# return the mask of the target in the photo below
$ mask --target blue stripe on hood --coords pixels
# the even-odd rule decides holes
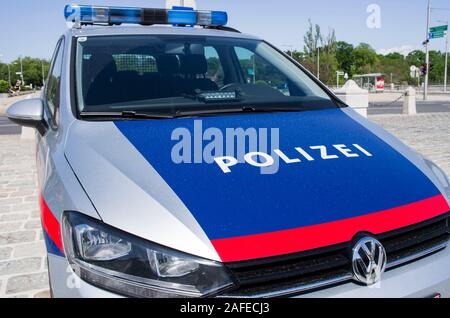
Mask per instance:
[[[210,117],[202,118],[203,129],[218,128],[225,134],[225,128],[279,128],[281,149],[291,156],[295,156],[295,147],[302,147],[315,157],[316,161],[288,165],[281,161],[277,174],[262,175],[257,168],[244,164],[233,167],[232,173],[226,174],[215,164],[175,164],[171,157],[172,148],[176,142],[170,140],[174,129],[184,127],[193,132],[194,119],[150,121],[122,121],[114,123],[123,134],[159,173],[189,209],[211,240],[276,231],[324,223],[363,215],[408,204],[438,195],[439,191],[417,167],[372,133],[338,109],[294,113],[279,113]],[[309,146],[324,145],[331,146],[337,144],[360,145],[372,153],[373,157],[346,158],[334,149],[333,154],[339,154],[340,160],[321,160],[317,152],[309,150]]]

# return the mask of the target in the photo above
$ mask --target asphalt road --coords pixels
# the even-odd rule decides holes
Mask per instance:
[[[21,132],[21,128],[17,125],[13,123],[7,118],[3,116],[0,116],[0,135],[7,135],[20,134]]]
[[[372,104],[369,106],[368,113],[370,115],[396,114],[402,114],[402,102],[397,102],[393,104],[387,103],[382,103]],[[435,113],[442,112],[446,113],[450,112],[450,102],[425,102],[417,101],[417,113]]]

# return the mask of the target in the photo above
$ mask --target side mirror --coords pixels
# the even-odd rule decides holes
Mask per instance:
[[[48,126],[44,118],[44,105],[43,100],[39,98],[33,99],[27,99],[19,101],[14,103],[6,110],[6,114],[9,119],[13,122],[18,124],[22,126],[29,127],[37,129],[40,134],[44,135],[48,128]]]

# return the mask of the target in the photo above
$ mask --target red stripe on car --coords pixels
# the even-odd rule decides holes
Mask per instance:
[[[42,195],[39,196],[39,201],[41,213],[42,224],[44,229],[50,238],[55,244],[62,253],[63,251],[63,247],[61,235],[61,229],[60,224],[51,211],[45,201]]]
[[[419,223],[449,212],[449,206],[446,200],[441,194],[424,200],[398,207],[362,216],[321,224],[274,232],[215,240],[212,243],[223,262],[233,262],[277,256],[306,251],[351,241],[356,234],[362,232],[367,232],[377,235]]]

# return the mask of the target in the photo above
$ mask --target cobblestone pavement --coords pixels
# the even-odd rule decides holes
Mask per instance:
[[[399,138],[406,144],[433,161],[437,164],[450,176],[450,113],[431,113],[427,114],[422,114],[415,116],[389,115],[370,116],[371,120],[381,125],[390,132]]]
[[[34,142],[21,140],[19,136],[0,136],[0,297],[48,297],[48,277],[46,271],[45,246],[41,232],[37,197],[36,172],[34,162]],[[398,115],[374,116],[370,118],[380,124],[399,137],[406,143],[436,162],[450,175],[450,114],[425,114],[416,116],[407,117]]]
[[[37,199],[37,188],[34,147],[34,141],[27,141],[21,140],[19,135],[14,136],[0,136],[0,297],[48,297],[48,278],[46,269],[45,246],[42,235],[39,210]]]

